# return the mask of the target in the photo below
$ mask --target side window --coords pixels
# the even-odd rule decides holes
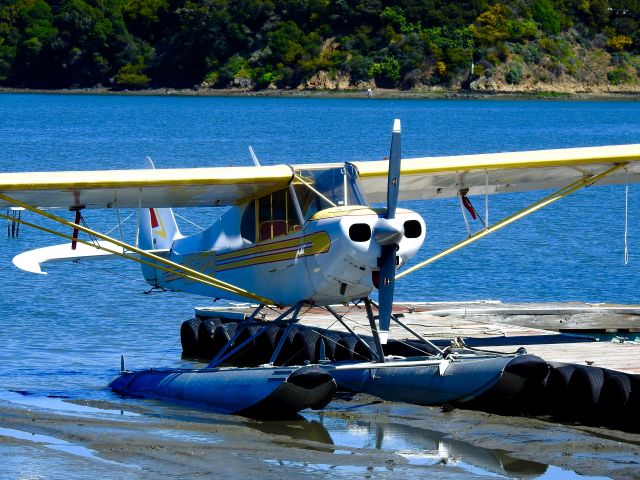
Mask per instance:
[[[300,226],[290,194],[289,189],[285,188],[265,196],[258,199],[258,228],[259,240],[262,241],[289,234],[300,229]]]
[[[256,216],[255,201],[251,201],[249,205],[246,208],[242,216],[240,228],[241,233],[241,237],[245,240],[251,243],[255,243],[256,239]]]

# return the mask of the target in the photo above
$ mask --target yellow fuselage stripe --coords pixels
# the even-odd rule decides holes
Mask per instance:
[[[331,241],[329,235],[325,232],[318,232],[313,234],[283,241],[277,242],[218,255],[216,257],[215,271],[217,272],[254,265],[295,259],[297,257],[304,257],[328,252],[330,247]],[[227,261],[232,259],[237,259],[234,261]],[[303,251],[299,247],[304,247]]]

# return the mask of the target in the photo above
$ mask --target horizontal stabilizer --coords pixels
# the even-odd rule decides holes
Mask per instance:
[[[105,250],[106,249],[118,252],[123,252],[123,248],[107,241],[101,241],[96,243],[100,248],[93,247],[85,244],[80,243],[76,245],[76,249],[72,249],[71,243],[60,244],[36,249],[24,252],[16,256],[12,260],[15,266],[27,272],[41,274],[47,274],[41,269],[42,264],[54,262],[108,259],[121,258],[120,256]],[[127,256],[137,257],[138,254],[131,252],[125,252]],[[168,250],[156,250],[150,252],[158,254],[166,252]]]

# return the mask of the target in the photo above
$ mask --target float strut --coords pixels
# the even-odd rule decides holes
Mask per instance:
[[[12,208],[7,211],[7,234],[8,238],[17,238],[19,235],[20,226],[21,218],[21,208]]]
[[[377,353],[378,360],[381,364],[385,362],[384,352],[380,339],[379,334],[371,306],[371,300],[367,297],[364,298],[365,307],[370,326],[374,340],[375,345]]]
[[[76,250],[77,246],[77,241],[79,233],[79,232],[78,228],[74,228],[73,231],[72,237],[71,248],[72,250]],[[79,226],[81,219],[81,214],[80,209],[76,209],[75,212],[75,224]]]

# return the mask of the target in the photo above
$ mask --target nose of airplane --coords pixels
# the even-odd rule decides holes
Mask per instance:
[[[372,236],[379,245],[389,245],[398,244],[402,239],[404,235],[404,228],[403,224],[395,219],[378,218],[373,228]]]

